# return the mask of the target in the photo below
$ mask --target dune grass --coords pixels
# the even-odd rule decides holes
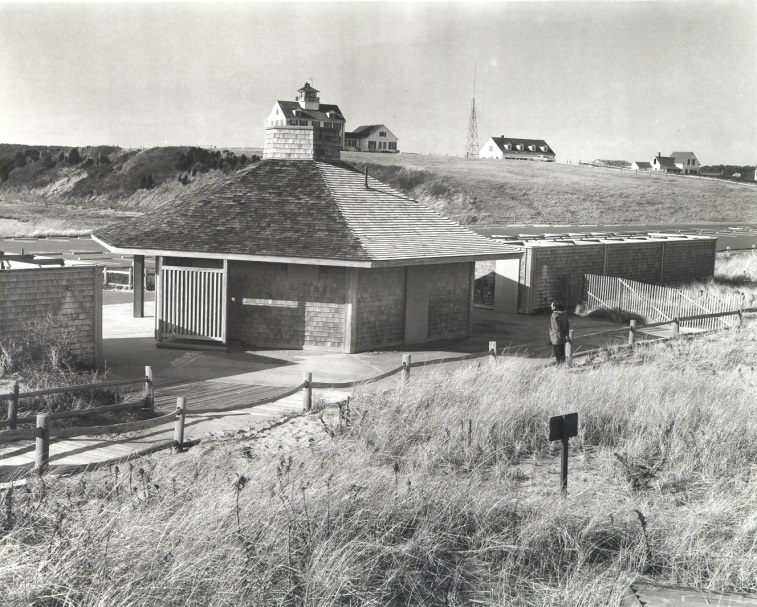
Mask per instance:
[[[646,348],[593,369],[556,369],[534,360],[504,357],[495,366],[470,364],[415,373],[408,388],[366,388],[357,392],[348,407],[324,416],[323,431],[307,448],[273,457],[256,451],[255,441],[230,440],[202,445],[183,455],[149,457],[135,463],[70,478],[31,479],[28,488],[4,494],[0,548],[0,593],[9,604],[118,606],[177,605],[615,605],[630,580],[640,573],[659,580],[726,590],[757,591],[757,474],[757,419],[754,409],[757,330],[753,321],[739,330]],[[578,410],[581,434],[572,442],[571,485],[566,499],[557,497],[558,451],[545,437],[548,416]]]
[[[757,253],[752,252],[732,253],[734,254],[721,253],[716,257],[715,279],[724,283],[740,284],[757,283]]]

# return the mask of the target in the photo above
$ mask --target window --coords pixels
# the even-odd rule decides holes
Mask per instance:
[[[504,145],[504,149],[506,150],[510,150],[512,149],[512,145],[509,143],[508,143]]]
[[[534,151],[536,150],[536,146],[534,145],[529,145],[528,147],[530,151]]]
[[[276,115],[279,115],[279,110],[277,107],[276,111]]]
[[[491,144],[489,147],[489,151],[491,152],[493,151],[493,147]]]
[[[306,120],[299,120],[298,123],[299,126],[308,126],[308,121]]]
[[[296,125],[297,123],[297,121],[295,120],[287,120],[287,124],[290,125]]]
[[[312,126],[316,127],[320,127],[321,125],[319,121],[313,121],[312,124]]]
[[[380,137],[386,137],[386,132],[384,131],[380,131],[379,134]]]
[[[397,149],[396,144],[396,142],[388,142],[388,146],[390,150],[395,150]]]
[[[546,146],[540,146],[541,151],[546,153],[548,151],[548,147]]]
[[[376,142],[374,141],[369,141],[368,144],[368,149],[371,150],[375,150],[376,148]]]
[[[524,145],[522,144],[518,144],[517,143],[516,148],[519,151],[523,151],[524,149]]]

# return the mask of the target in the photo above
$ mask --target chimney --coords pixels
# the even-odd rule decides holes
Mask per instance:
[[[657,157],[659,158],[661,157],[661,153],[658,151]]]

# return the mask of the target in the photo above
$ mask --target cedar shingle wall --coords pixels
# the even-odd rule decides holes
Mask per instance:
[[[716,240],[710,241],[688,241],[668,242],[665,246],[665,256],[663,272],[663,281],[667,283],[673,283],[707,279],[714,275]]]
[[[405,301],[405,289],[406,271],[405,267],[360,269],[358,273],[357,320],[356,327],[358,352],[380,347],[400,344],[404,343]]]
[[[654,242],[634,243],[627,243],[608,245],[607,266],[604,275],[615,276],[652,284],[659,282],[663,247],[662,242]]]
[[[0,270],[0,341],[23,334],[27,324],[50,314],[60,321],[63,327],[70,328],[73,336],[72,350],[81,365],[90,366],[97,364],[98,343],[101,338],[101,326],[98,305],[101,300],[98,292],[102,287],[102,268],[88,267],[63,267],[38,269]]]
[[[429,294],[428,335],[430,340],[466,336],[468,331],[470,308],[471,263],[454,263],[429,266]]]
[[[229,338],[251,345],[278,348],[322,348],[340,350],[344,348],[345,305],[346,291],[346,268],[320,266],[302,266],[290,272],[287,265],[255,262],[229,262]],[[243,305],[243,298],[271,301],[258,305]]]
[[[607,245],[607,267],[604,266],[604,244],[542,248],[538,247],[529,248],[523,260],[529,259],[531,276],[526,276],[523,265],[521,269],[521,279],[527,281],[520,289],[520,313],[535,313],[546,310],[553,299],[563,301],[570,310],[583,299],[583,274],[595,274],[621,277],[652,284],[676,283],[712,277],[714,270],[715,240],[692,240],[688,241],[664,241],[664,248],[661,241],[620,243]]]
[[[536,247],[528,249],[526,256],[530,256],[531,273],[531,285],[521,290],[524,295],[522,313],[535,313],[548,309],[552,300],[561,300],[569,310],[583,297],[583,276],[587,273],[602,273],[604,258],[604,245],[584,245],[544,248]]]

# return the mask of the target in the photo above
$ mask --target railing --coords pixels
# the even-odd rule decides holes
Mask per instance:
[[[716,327],[712,329],[689,333],[688,336],[696,336],[711,333],[723,328],[730,328],[743,325],[744,314],[757,312],[757,308],[747,308],[740,310],[706,314],[677,317],[671,320],[638,325],[636,320],[631,320],[628,327],[610,329],[583,335],[582,338],[628,332],[628,340],[626,344],[620,344],[612,346],[619,349],[624,348],[633,349],[637,344],[637,335],[643,331],[668,325],[672,326],[672,335],[665,337],[654,337],[641,343],[645,345],[681,338],[680,329],[683,323],[708,319],[716,319],[731,316],[736,317],[735,322],[726,327]],[[566,346],[566,361],[570,364],[573,358],[595,355],[607,350],[607,348],[597,348],[578,352],[574,335],[574,331],[570,330],[569,340]]]
[[[47,469],[49,461],[49,449],[51,433],[57,438],[130,432],[147,429],[174,421],[174,440],[165,440],[133,453],[128,458],[120,457],[112,461],[120,461],[168,448],[180,451],[189,444],[184,442],[184,425],[187,417],[217,413],[222,415],[231,411],[259,406],[291,396],[302,390],[302,409],[306,412],[312,412],[312,389],[341,389],[355,387],[381,381],[401,372],[400,385],[405,386],[409,382],[411,369],[444,363],[468,361],[488,357],[490,363],[496,363],[498,356],[497,341],[490,341],[488,351],[482,352],[413,362],[410,354],[403,355],[401,365],[373,377],[344,382],[325,382],[313,381],[311,372],[305,372],[302,383],[265,399],[223,408],[207,408],[188,410],[186,406],[187,397],[177,397],[177,407],[175,412],[145,420],[102,426],[60,428],[52,431],[49,420],[80,416],[102,411],[143,406],[141,402],[108,406],[54,414],[40,413],[33,417],[16,418],[16,422],[36,421],[36,428],[30,429],[0,431],[0,443],[36,438],[34,471],[41,474]],[[671,336],[641,342],[645,344],[679,338],[681,324],[704,319],[737,316],[736,324],[742,325],[744,313],[757,312],[757,307],[740,310],[677,317],[671,320],[639,325],[633,319],[628,326],[582,335],[583,338],[628,331],[628,343],[616,347],[634,348],[637,344],[637,332],[670,324],[673,329]],[[9,400],[17,403],[19,398],[99,387],[145,383],[145,400],[152,409],[154,405],[152,370],[147,366],[145,378],[121,380],[22,393],[18,392],[17,384],[13,393],[0,396],[0,400]],[[570,367],[574,359],[599,353],[607,348],[579,351],[572,329],[566,348],[566,363]],[[68,466],[73,470],[93,466]],[[104,465],[113,462],[109,460],[95,465]],[[11,425],[8,419],[0,424]],[[510,348],[502,348],[501,353],[505,353]],[[526,344],[534,346],[543,344]]]
[[[586,274],[584,284],[584,298],[590,310],[601,309],[617,309],[632,313],[654,322],[670,322],[676,318],[686,327],[708,330],[732,326],[732,319],[728,319],[744,307],[744,295],[733,293],[723,297],[716,297],[700,291],[699,297],[680,289],[649,284],[618,277]]]
[[[154,393],[153,374],[151,366],[145,366],[145,377],[136,379],[112,380],[87,384],[78,384],[24,392],[20,392],[19,382],[15,382],[11,392],[6,394],[0,394],[0,402],[4,401],[8,402],[6,420],[0,420],[0,429],[7,427],[14,431],[19,423],[30,423],[35,421],[36,416],[18,416],[19,408],[19,402],[24,399],[57,394],[83,392],[112,387],[119,387],[139,384],[143,384],[142,398],[138,401],[67,411],[51,413],[47,414],[50,419],[60,419],[86,416],[91,414],[130,409],[143,408],[154,411]],[[0,436],[6,436],[2,431]]]

